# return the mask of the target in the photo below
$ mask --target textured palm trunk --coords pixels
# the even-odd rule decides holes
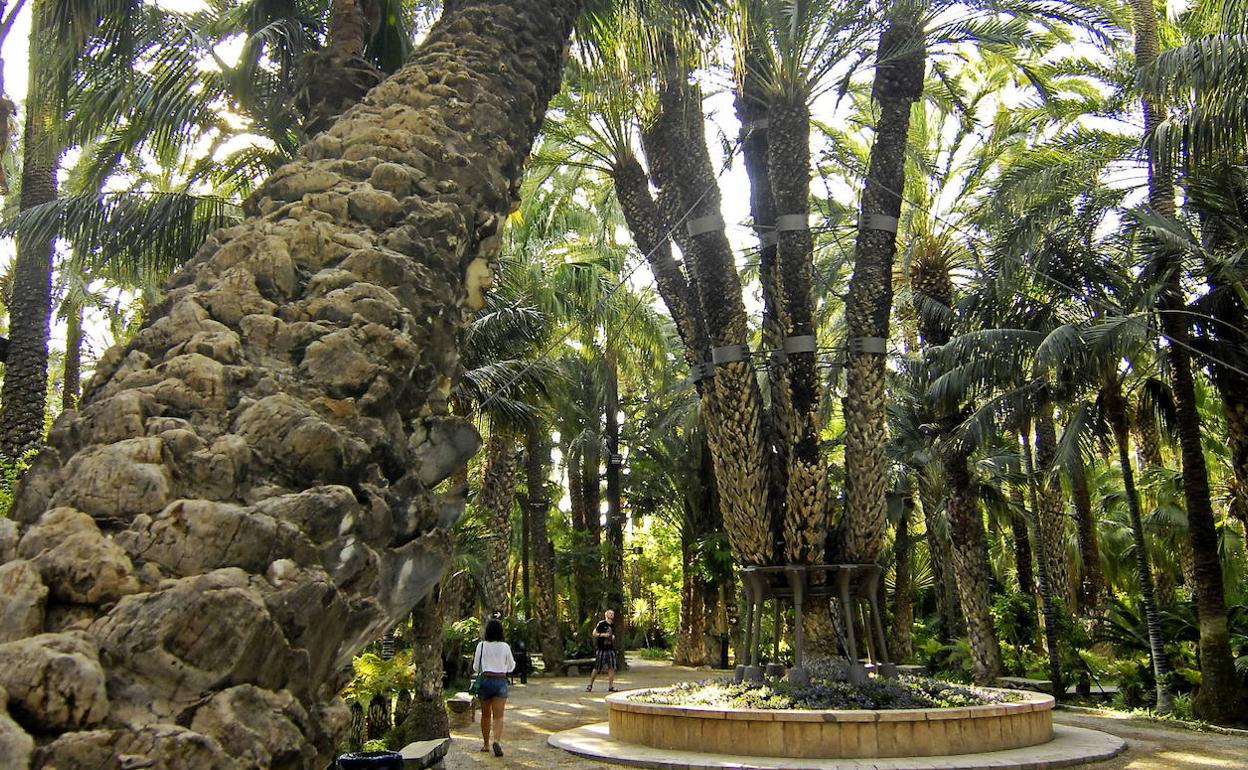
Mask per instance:
[[[892,658],[899,660],[905,660],[913,654],[913,594],[911,589],[912,577],[912,557],[913,545],[910,524],[912,504],[907,499],[897,525],[894,549],[895,585],[893,597],[893,611],[891,632],[889,645]]]
[[[1228,436],[1233,474],[1229,515],[1238,520],[1243,530],[1243,544],[1248,557],[1248,397],[1248,381],[1238,377],[1230,380],[1229,387],[1219,384],[1219,391],[1222,397],[1228,426]]]
[[[411,702],[405,715],[395,714],[395,730],[389,741],[390,745],[404,746],[408,743],[449,737],[450,731],[443,687],[442,644],[444,609],[441,591],[436,589],[418,603],[412,612],[411,638],[413,687]]]
[[[548,532],[548,519],[552,502],[550,492],[549,476],[551,464],[551,439],[547,432],[535,425],[529,429],[526,440],[526,504],[532,521],[530,529],[534,591],[531,610],[538,623],[538,638],[546,672],[560,671],[563,658],[563,641],[561,628],[559,623],[555,576],[555,551]]]
[[[765,41],[750,39],[741,45],[738,88],[735,97],[735,107],[741,126],[740,146],[745,170],[750,183],[750,213],[758,240],[759,279],[763,309],[761,328],[761,342],[763,351],[781,350],[785,336],[778,264],[778,235],[776,231],[776,207],[772,189],[770,162],[770,129],[769,104],[763,89],[767,62],[760,52]],[[798,434],[797,425],[790,425],[787,431],[779,425],[785,414],[792,416],[791,391],[785,375],[781,356],[770,356],[767,363],[770,408],[764,412],[762,429],[769,462],[767,499],[770,507],[768,517],[773,532],[780,533],[784,528],[790,442],[784,437]]]
[[[512,535],[511,516],[515,498],[517,467],[516,436],[500,426],[491,426],[479,495],[480,505],[487,527],[484,545],[483,609],[486,617],[493,613],[510,614],[509,582],[510,550]]]
[[[1099,614],[1102,606],[1104,583],[1100,563],[1099,549],[1096,537],[1096,523],[1087,478],[1087,467],[1081,461],[1079,466],[1070,470],[1071,495],[1075,516],[1076,531],[1080,557],[1080,576],[1077,606],[1081,615]]]
[[[1010,519],[1015,560],[1016,576],[1020,592],[1030,597],[1035,596],[1035,584],[1032,566],[1032,548],[1027,528],[1028,512],[1023,489],[1020,484],[1010,483],[1010,494],[1012,510]]]
[[[80,382],[81,372],[83,337],[82,323],[83,319],[83,310],[81,304],[74,302],[67,302],[65,307],[66,317],[66,346],[62,382],[62,411],[76,409],[81,387]]]
[[[1040,600],[1042,627],[1049,666],[1050,677],[1055,693],[1064,693],[1060,656],[1059,619],[1058,601],[1053,586],[1053,579],[1049,572],[1049,560],[1044,557],[1045,541],[1041,510],[1040,481],[1037,476],[1037,463],[1033,454],[1029,433],[1031,425],[1025,424],[1021,429],[1024,467],[1031,499],[1030,522],[1032,533],[1032,542],[1036,544],[1038,553],[1035,560],[1037,591]]]
[[[885,412],[885,354],[879,347],[886,347],[893,296],[892,277],[896,243],[896,222],[900,214],[905,178],[905,159],[912,104],[921,97],[926,60],[920,19],[904,4],[895,4],[880,41],[873,95],[880,108],[862,200],[854,266],[845,313],[850,348],[847,369],[847,392],[844,400],[846,456],[846,558],[853,562],[874,562],[880,556],[886,525],[885,496],[888,486],[888,469],[884,453],[886,437]]]
[[[813,238],[809,229],[810,115],[805,102],[773,102],[769,108],[768,164],[777,225],[780,326],[785,340],[815,335],[812,293],[813,275]],[[785,443],[787,459],[783,533],[786,559],[789,563],[822,563],[829,521],[828,484],[820,443],[820,388],[815,351],[785,353],[777,374],[778,382],[787,385],[788,397],[772,405],[779,438]]]
[[[964,624],[955,574],[952,565],[952,547],[947,522],[941,512],[941,501],[921,488],[920,499],[925,525],[925,536],[932,565],[937,612],[942,621],[940,632],[943,641],[961,635]]]
[[[1040,527],[1037,540],[1037,551],[1045,561],[1046,572],[1053,597],[1062,601],[1067,610],[1075,606],[1073,588],[1070,576],[1067,548],[1067,519],[1064,494],[1059,478],[1051,472],[1057,445],[1053,406],[1049,401],[1038,405],[1034,415],[1035,445],[1035,463],[1039,472],[1035,478],[1039,505],[1037,510]]]
[[[604,556],[606,563],[606,605],[617,610],[616,633],[621,642],[625,637],[630,613],[626,604],[624,581],[624,515],[622,505],[622,459],[620,437],[618,381],[618,367],[614,351],[607,355],[606,370],[605,406],[606,412],[606,438],[608,454],[606,469],[606,544]]]
[[[43,438],[47,392],[53,246],[51,239],[26,232],[17,232],[17,256],[12,266],[12,287],[9,302],[9,340],[3,385],[0,395],[0,454],[14,461],[39,447]],[[28,98],[26,106],[19,208],[23,210],[54,201],[57,196],[56,174],[62,149],[58,144],[53,91],[52,55],[35,55],[30,58]],[[36,0],[32,5],[31,52],[50,51],[55,46],[54,5],[52,0]]]
[[[1190,321],[1181,284],[1184,255],[1174,252],[1161,267],[1162,288],[1157,299],[1160,327],[1169,344],[1165,347],[1176,406],[1186,512],[1188,521],[1187,534],[1193,558],[1195,584],[1194,589],[1200,629],[1201,684],[1193,700],[1193,711],[1199,717],[1216,723],[1241,722],[1248,713],[1248,700],[1239,684],[1231,649],[1217,531],[1201,434],[1201,424],[1191,365]],[[1157,152],[1150,142],[1148,146],[1149,176],[1149,205],[1158,215],[1170,217],[1175,215],[1174,176],[1167,152]],[[1160,49],[1155,6],[1146,0],[1132,0],[1136,68],[1141,71],[1154,63]],[[1166,108],[1149,98],[1143,99],[1145,137],[1151,137],[1166,117]]]
[[[1163,714],[1173,711],[1173,701],[1169,686],[1170,671],[1156,602],[1152,572],[1144,530],[1139,494],[1136,488],[1134,470],[1130,457],[1130,429],[1120,382],[1114,377],[1108,380],[1102,391],[1102,402],[1116,442],[1124,492],[1127,499],[1136,569],[1149,640],[1150,656],[1156,683],[1157,711]]]
[[[1001,673],[1000,649],[991,617],[988,556],[984,534],[983,518],[973,491],[967,456],[950,447],[942,456],[942,464],[948,486],[946,502],[953,545],[953,564],[972,654],[973,678],[979,684],[991,684]]]
[[[574,563],[573,585],[575,594],[575,619],[577,628],[595,613],[591,601],[591,574],[587,566],[589,543],[589,518],[585,496],[582,471],[582,449],[565,450],[565,460],[571,516],[573,527],[572,539]]]
[[[247,222],[215,234],[179,274],[129,345],[106,352],[76,414],[66,412],[17,494],[11,517],[20,525],[19,559],[3,566],[32,576],[37,615],[0,647],[0,679],[23,731],[41,736],[33,761],[40,767],[104,767],[118,764],[221,770],[240,767],[324,768],[348,725],[348,711],[335,698],[353,654],[404,616],[436,584],[448,558],[455,509],[432,492],[480,446],[473,426],[447,412],[447,398],[459,367],[456,340],[481,289],[476,280],[497,253],[499,228],[513,205],[522,167],[558,81],[568,33],[581,4],[572,0],[469,1],[433,28],[411,62],[265,183],[249,201]],[[63,700],[23,699],[28,682],[45,681]],[[31,745],[18,742],[7,766],[27,768]]]
[[[705,588],[698,562],[693,527],[687,526],[682,530],[681,543],[681,564],[682,568],[681,601],[677,642],[673,654],[673,664],[699,668],[707,662]],[[692,521],[698,514],[687,510],[686,520]]]
[[[669,48],[664,49],[657,117],[643,132],[643,144],[663,202],[687,234],[678,240],[686,256],[695,290],[701,302],[710,343],[717,348],[748,345],[749,333],[741,285],[722,220],[720,190],[705,139],[700,89],[690,83],[689,67]],[[709,388],[716,407],[705,423],[712,440],[726,528],[735,554],[743,564],[763,564],[771,561],[774,540],[767,515],[767,465],[762,425],[762,398],[748,355],[744,360],[719,364]],[[696,222],[696,234],[686,227]]]

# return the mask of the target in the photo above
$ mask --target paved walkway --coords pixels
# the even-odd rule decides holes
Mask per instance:
[[[532,768],[536,770],[607,770],[618,766],[580,758],[546,745],[550,733],[606,720],[605,683],[600,682],[593,694],[584,691],[588,676],[562,678],[533,678],[528,685],[514,685],[508,704],[503,744],[506,754],[501,760],[478,752],[481,742],[478,723],[453,730],[454,743],[446,760],[448,770],[483,770],[482,766]],[[1118,735],[1128,741],[1128,751],[1113,760],[1087,766],[1099,770],[1245,770],[1248,766],[1248,738],[1195,732],[1143,722],[1058,712],[1054,718],[1058,723],[1095,729]],[[617,687],[624,689],[659,686],[708,678],[712,673],[645,661],[633,661],[633,670],[617,678]]]

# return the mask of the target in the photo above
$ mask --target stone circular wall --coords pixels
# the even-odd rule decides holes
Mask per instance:
[[[998,751],[1042,744],[1054,738],[1051,716],[1054,697],[1037,693],[1019,693],[1020,701],[962,708],[877,710],[770,710],[661,705],[636,702],[628,698],[646,691],[633,691],[607,697],[611,739],[663,749],[738,755],[803,758],[835,758],[940,756]]]

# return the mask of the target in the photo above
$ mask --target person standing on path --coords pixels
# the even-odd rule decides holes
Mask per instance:
[[[503,757],[501,742],[506,701],[509,693],[508,676],[517,666],[510,647],[504,640],[504,630],[500,619],[492,618],[486,623],[482,641],[478,643],[474,656],[473,672],[482,678],[478,695],[481,706],[481,730],[483,741],[481,752],[493,750],[494,756]]]
[[[615,613],[613,609],[607,609],[604,613],[604,619],[598,623],[592,634],[596,648],[596,658],[590,681],[586,689],[587,692],[592,692],[594,683],[597,675],[604,673],[608,674],[608,692],[616,692],[614,685],[617,664],[615,644],[615,627],[614,623]]]

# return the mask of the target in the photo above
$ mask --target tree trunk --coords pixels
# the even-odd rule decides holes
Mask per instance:
[[[618,367],[614,352],[608,353],[606,364],[606,390],[605,395],[607,459],[606,477],[607,507],[605,565],[607,606],[617,609],[616,636],[620,641],[619,650],[622,654],[630,614],[624,591],[624,516],[622,508],[622,472],[623,458],[621,454],[618,385]]]
[[[1156,683],[1157,711],[1163,714],[1170,713],[1174,707],[1169,685],[1170,672],[1155,598],[1152,572],[1143,525],[1141,507],[1130,456],[1130,429],[1120,383],[1116,377],[1110,376],[1102,390],[1102,403],[1115,438],[1124,490],[1128,506],[1137,573],[1149,640],[1150,655]]]
[[[66,336],[66,346],[62,382],[62,411],[68,411],[76,408],[81,389],[80,384],[82,355],[83,335],[82,323],[83,319],[83,310],[81,304],[67,301],[65,306],[67,323]]]
[[[1036,550],[1044,558],[1049,588],[1054,598],[1061,600],[1067,610],[1075,606],[1068,563],[1066,517],[1064,495],[1059,478],[1051,472],[1057,445],[1052,403],[1047,401],[1038,405],[1034,414],[1036,482],[1039,507],[1037,511],[1040,527]]]
[[[496,612],[505,615],[510,613],[509,584],[510,548],[512,531],[511,516],[515,498],[517,463],[515,437],[503,427],[496,424],[491,427],[479,497],[488,530],[485,539],[485,555],[483,597],[485,618]]]
[[[1176,252],[1162,258],[1157,277],[1164,282],[1156,300],[1161,330],[1168,342],[1166,349],[1177,412],[1185,505],[1188,521],[1187,534],[1194,561],[1195,594],[1200,630],[1201,684],[1192,702],[1195,716],[1218,724],[1244,720],[1248,710],[1248,700],[1240,686],[1231,649],[1217,532],[1202,441],[1201,426],[1191,365],[1190,320],[1181,283],[1184,256]],[[1168,153],[1156,151],[1151,141],[1147,146],[1149,166],[1149,205],[1159,216],[1175,216],[1174,179]],[[1154,64],[1160,49],[1156,11],[1150,0],[1132,0],[1137,71]],[[1145,97],[1143,101],[1145,137],[1152,137],[1166,116],[1165,106]]]
[[[950,446],[942,455],[942,464],[948,486],[946,502],[953,545],[952,560],[972,654],[973,680],[980,684],[991,684],[1001,673],[1000,649],[992,621],[988,557],[983,528],[983,518],[972,488],[967,455]]]
[[[390,736],[389,745],[402,747],[412,742],[450,737],[449,724],[443,687],[442,640],[444,612],[441,591],[436,589],[417,604],[412,613],[411,645],[413,661],[413,697],[405,717],[396,713],[394,733]]]
[[[0,454],[11,460],[19,460],[39,446],[43,438],[46,412],[51,304],[53,240],[26,232],[17,232],[17,255],[12,268],[12,288],[9,304],[9,340],[3,385],[0,395]],[[53,61],[55,4],[50,0],[32,2],[31,52],[25,120],[19,209],[23,211],[57,199],[56,175],[61,151],[55,107]]]
[[[1045,529],[1042,524],[1040,496],[1036,465],[1029,436],[1030,426],[1025,423],[1021,430],[1024,468],[1028,481],[1032,505],[1030,510],[1031,514],[1032,542],[1036,544],[1037,554],[1035,561],[1037,590],[1040,600],[1043,633],[1049,666],[1050,679],[1053,684],[1054,692],[1064,694],[1059,643],[1059,612],[1049,568],[1050,561],[1045,556]]]
[[[538,623],[539,644],[547,673],[560,671],[563,660],[563,638],[559,622],[555,578],[555,552],[548,533],[548,517],[552,503],[549,476],[551,461],[551,444],[549,435],[542,428],[530,427],[527,438],[526,502],[531,518],[531,545],[533,560],[534,596],[531,610]]]
[[[895,583],[893,606],[892,629],[889,645],[892,659],[905,660],[913,654],[913,641],[912,630],[914,617],[912,588],[912,569],[911,565],[913,545],[910,527],[910,522],[913,505],[908,498],[903,504],[900,518],[897,525],[894,549]]]
[[[923,510],[927,542],[934,576],[937,613],[941,619],[940,638],[946,642],[964,633],[964,615],[961,608],[955,570],[952,564],[952,544],[946,519],[940,509],[940,501],[920,488],[920,504]]]
[[[862,200],[854,266],[845,311],[849,349],[846,396],[844,400],[846,475],[846,559],[851,562],[875,562],[880,555],[885,531],[885,495],[890,483],[884,449],[886,439],[885,410],[886,351],[893,294],[892,280],[897,228],[905,180],[906,149],[912,106],[922,95],[926,56],[921,19],[905,3],[895,3],[879,44],[873,94],[880,108]]]
[[[572,524],[572,553],[574,564],[573,582],[575,594],[575,626],[579,628],[594,612],[590,588],[592,574],[589,569],[590,558],[589,549],[589,522],[582,470],[583,456],[583,449],[565,449],[565,460]]]
[[[1027,505],[1022,487],[1016,483],[1010,483],[1011,523],[1016,572],[1020,592],[1032,598],[1034,607],[1035,585],[1032,566],[1032,549],[1027,527],[1028,514]]]
[[[12,516],[24,532],[18,553],[36,565],[49,596],[44,621],[0,649],[5,661],[73,660],[72,704],[66,711],[23,702],[23,729],[39,734],[38,766],[79,767],[129,764],[223,770],[244,765],[312,769],[327,765],[347,725],[347,710],[335,698],[353,654],[405,615],[435,585],[448,559],[453,515],[431,492],[480,446],[473,426],[447,413],[447,392],[459,366],[455,343],[469,308],[482,300],[476,278],[496,255],[498,230],[511,207],[525,158],[558,82],[568,33],[581,4],[573,0],[470,1],[433,28],[409,64],[263,185],[250,199],[246,223],[217,233],[177,276],[132,343],[104,354],[77,415],[66,413],[16,495]],[[16,674],[31,667],[5,666],[0,676],[13,704]]]
[[[1104,584],[1100,563],[1100,556],[1096,536],[1096,524],[1087,479],[1087,468],[1081,461],[1077,467],[1069,470],[1073,507],[1075,512],[1076,530],[1081,562],[1079,592],[1077,598],[1077,606],[1081,615],[1098,615],[1102,607]]]
[[[706,624],[705,587],[697,557],[696,544],[692,527],[686,525],[681,534],[681,557],[682,575],[680,615],[677,641],[673,653],[673,664],[698,668],[706,663]],[[686,518],[691,519],[696,516],[696,512],[688,511]]]
[[[772,559],[774,540],[767,514],[767,466],[762,424],[762,399],[748,354],[749,333],[740,279],[723,225],[719,187],[705,139],[700,89],[690,82],[691,74],[669,40],[661,42],[660,81],[657,118],[643,132],[643,143],[661,198],[667,197],[671,209],[687,236],[679,240],[688,262],[695,291],[701,299],[710,344],[723,351],[710,387],[715,404],[713,414],[703,413],[715,456],[726,527],[735,554],[743,564],[766,564]]]

